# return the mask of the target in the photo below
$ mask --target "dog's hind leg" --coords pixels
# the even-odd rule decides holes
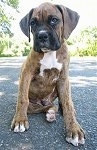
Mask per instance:
[[[56,88],[52,94],[51,94],[50,98],[50,102],[54,103],[53,104],[53,106],[49,108],[46,112],[46,119],[48,122],[52,122],[56,120],[56,114],[58,111],[58,106],[59,108],[58,102],[57,104],[55,99],[57,98],[57,93]],[[55,100],[55,101],[54,102],[54,100]]]
[[[46,113],[46,119],[48,122],[52,122],[56,120],[56,114],[58,110],[58,107],[54,105],[54,106],[48,109]]]

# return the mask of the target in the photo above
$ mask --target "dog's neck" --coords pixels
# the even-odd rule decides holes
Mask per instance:
[[[57,58],[56,57],[56,51],[53,52],[49,51],[51,52],[44,53],[44,55],[42,59],[40,61],[41,66],[40,69],[40,75],[43,76],[43,71],[46,69],[56,68],[57,69],[60,71],[62,67],[62,64],[58,62]]]

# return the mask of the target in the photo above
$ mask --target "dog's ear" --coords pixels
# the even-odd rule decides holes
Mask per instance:
[[[29,38],[29,43],[30,41],[30,21],[33,11],[33,9],[31,9],[29,13],[21,19],[20,23],[20,27],[23,33]]]
[[[78,22],[79,18],[79,17],[78,13],[68,8],[61,5],[56,5],[56,6],[61,13],[62,15],[63,22],[63,26],[64,30],[63,28],[64,31],[63,31],[65,39],[68,39],[70,35],[75,28]]]

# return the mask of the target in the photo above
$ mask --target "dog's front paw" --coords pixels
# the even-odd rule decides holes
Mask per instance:
[[[74,146],[78,146],[78,144],[84,144],[85,142],[85,134],[83,130],[78,123],[74,123],[76,124],[73,124],[71,128],[67,131],[67,134],[66,141],[74,145]]]
[[[56,120],[56,113],[53,109],[49,109],[46,114],[46,119],[48,122],[52,122]]]
[[[13,129],[15,133],[16,132],[23,132],[29,128],[29,125],[27,117],[22,116],[24,117],[20,117],[19,115],[15,115],[17,116],[14,116],[11,126],[11,129]]]

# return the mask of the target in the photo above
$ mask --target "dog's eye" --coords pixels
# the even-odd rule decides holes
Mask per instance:
[[[32,27],[36,26],[37,22],[36,19],[32,19],[30,24],[31,24]]]
[[[55,17],[52,17],[50,20],[50,25],[52,25],[52,26],[57,24],[59,21],[59,19]]]

